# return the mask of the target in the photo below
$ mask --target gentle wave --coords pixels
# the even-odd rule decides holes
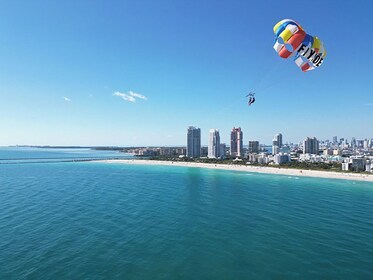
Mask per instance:
[[[181,167],[127,165],[80,162],[74,163],[1,165],[0,171],[0,279],[44,278],[99,279],[205,279],[295,278],[368,279],[373,275],[371,235],[373,231],[373,190],[371,183],[358,182],[354,185],[348,181],[308,178],[296,180],[292,177],[263,174],[244,176],[239,172]]]

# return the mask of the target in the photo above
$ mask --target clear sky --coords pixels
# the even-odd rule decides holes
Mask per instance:
[[[207,144],[209,128],[220,129],[221,140],[228,143],[230,130],[235,126],[243,129],[245,145],[250,140],[257,140],[270,144],[274,134],[281,132],[285,142],[299,142],[308,136],[331,140],[333,136],[359,139],[373,138],[373,70],[373,38],[370,26],[373,9],[373,1],[327,1],[323,0],[307,1],[238,1],[170,0],[92,1],[0,1],[0,145],[28,144],[41,145],[185,145],[187,127],[191,125],[201,127],[203,144]],[[272,48],[274,40],[273,25],[283,18],[290,18],[299,22],[309,34],[317,36],[324,42],[328,54],[321,68],[305,73],[301,72],[292,61],[280,58]],[[251,107],[247,106],[245,95],[250,91],[256,91],[257,101]]]

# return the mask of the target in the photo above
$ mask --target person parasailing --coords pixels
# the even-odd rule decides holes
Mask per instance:
[[[251,92],[245,96],[248,97],[248,105],[251,106],[255,101],[255,93]]]

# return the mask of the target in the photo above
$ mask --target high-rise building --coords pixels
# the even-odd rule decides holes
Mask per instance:
[[[357,140],[357,147],[359,148],[363,148],[364,144],[364,141],[362,140]]]
[[[366,139],[365,139],[363,144],[363,148],[366,149],[370,148],[369,147],[369,141]]]
[[[277,139],[273,139],[272,142],[272,155],[274,155],[279,153],[279,149]]]
[[[357,138],[353,137],[352,136],[351,143],[350,147],[353,149],[357,148],[356,147],[356,139]]]
[[[248,149],[248,153],[259,153],[259,141],[249,141]]]
[[[333,136],[333,143],[334,145],[338,144],[338,140],[337,136]]]
[[[283,145],[282,136],[282,135],[283,134],[279,133],[275,135],[275,139],[277,140],[277,144],[280,149]]]
[[[220,146],[220,150],[219,155],[220,153],[220,158],[223,159],[226,157],[226,145],[225,143],[221,143]]]
[[[243,153],[243,134],[240,127],[238,128],[236,128],[234,127],[231,132],[231,136],[230,151],[231,156],[242,157]]]
[[[209,134],[208,154],[208,157],[211,158],[219,158],[220,156],[220,141],[219,130],[215,129],[210,129]]]
[[[303,142],[303,154],[316,154],[316,156],[319,152],[319,142],[314,136],[313,138],[307,137]]]
[[[186,156],[189,157],[193,158],[197,158],[201,156],[201,132],[200,128],[195,128],[197,127],[190,126],[189,128],[188,126],[187,137],[187,151]]]
[[[283,134],[279,133],[275,135],[273,140],[272,141],[272,155],[278,154],[280,149],[282,146],[282,135]]]

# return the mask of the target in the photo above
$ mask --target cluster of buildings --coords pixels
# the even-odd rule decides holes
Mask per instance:
[[[203,149],[201,149],[201,132],[200,128],[189,126],[187,133],[187,140],[186,157],[195,158],[199,158],[204,156]],[[225,143],[220,143],[220,135],[218,129],[210,129],[209,134],[209,141],[207,149],[207,158],[224,159],[227,155],[227,147]],[[229,149],[229,155],[237,158],[243,157],[244,153],[243,142],[243,134],[240,128],[236,128],[234,127],[231,132],[230,144]]]
[[[208,152],[207,155],[208,158],[224,158],[228,155],[232,157],[249,159],[249,162],[269,163],[273,161],[278,164],[284,163],[291,160],[291,146],[283,144],[283,138],[281,133],[276,134],[272,142],[272,149],[271,153],[259,146],[259,141],[249,141],[247,148],[244,148],[243,141],[243,133],[240,127],[233,127],[230,134],[230,144],[228,150],[225,143],[220,143],[220,135],[218,129],[210,129],[209,134]],[[187,144],[186,157],[195,158],[203,157],[203,150],[201,147],[201,129],[190,125],[187,132]],[[302,144],[304,154],[319,154],[319,141],[315,138],[311,138],[307,137]]]
[[[271,146],[260,145],[258,141],[248,141],[248,145],[244,145],[243,138],[243,133],[240,127],[233,127],[230,133],[230,144],[221,143],[220,134],[218,129],[210,129],[207,147],[201,145],[201,129],[190,125],[187,130],[187,143],[186,147],[157,147],[135,148],[127,151],[142,156],[154,156],[177,157],[199,158],[222,159],[229,157],[234,160],[244,161],[248,164],[282,164],[294,161],[316,163],[337,163],[341,165],[342,170],[364,171],[373,172],[373,139],[357,140],[353,137],[350,142],[343,138],[338,139],[336,135],[332,141],[327,140],[323,141],[319,141],[316,137],[307,137],[302,142],[297,144],[289,143],[284,144],[283,139],[283,135],[280,133],[275,134]]]
[[[220,143],[220,137],[219,130],[215,129],[210,129],[209,134],[209,140],[207,150],[207,158],[223,159],[229,156],[238,159],[246,160],[248,164],[252,163],[263,164],[283,164],[292,161],[319,163],[337,163],[341,164],[343,170],[364,171],[373,172],[373,139],[357,140],[353,137],[350,144],[346,139],[342,138],[338,141],[337,137],[333,137],[333,141],[320,141],[315,137],[308,137],[298,144],[283,144],[283,137],[281,133],[277,133],[274,137],[272,141],[271,151],[259,145],[259,141],[249,141],[246,148],[243,144],[243,133],[240,127],[231,129],[229,149],[225,143]],[[195,158],[205,157],[206,155],[201,147],[201,129],[191,126],[187,130],[187,142],[186,157]]]

